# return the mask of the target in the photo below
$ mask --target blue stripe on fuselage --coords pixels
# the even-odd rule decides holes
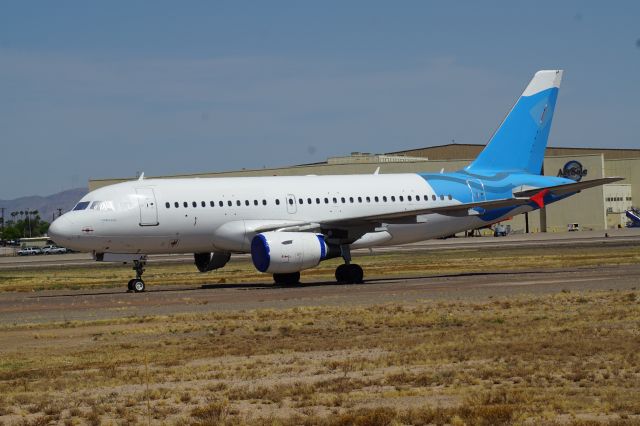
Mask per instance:
[[[475,190],[484,190],[484,196],[487,201],[500,199],[511,198],[514,188],[523,186],[528,187],[548,187],[575,182],[568,179],[557,177],[515,173],[498,173],[492,176],[478,176],[462,171],[450,173],[419,173],[418,175],[428,182],[437,195],[451,195],[456,200],[462,203],[470,203],[474,201],[469,186]],[[483,211],[481,217],[484,221],[490,222],[508,214],[514,208],[503,208]],[[545,198],[546,205],[567,197],[566,196],[558,197],[548,194]],[[538,208],[533,202],[531,207]]]

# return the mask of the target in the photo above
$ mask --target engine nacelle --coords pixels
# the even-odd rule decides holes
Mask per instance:
[[[315,267],[327,256],[328,248],[323,235],[304,232],[267,232],[256,235],[252,240],[251,247],[252,262],[258,271],[268,273],[292,273]]]
[[[194,253],[194,262],[196,266],[200,272],[206,272],[217,269],[221,268],[226,265],[230,258],[230,253],[226,252],[218,253],[210,253],[207,252],[203,253]]]

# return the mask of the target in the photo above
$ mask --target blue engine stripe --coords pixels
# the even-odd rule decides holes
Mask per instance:
[[[261,234],[257,234],[252,240],[251,245],[251,255],[253,263],[257,270],[261,272],[266,272],[270,265],[270,249],[267,240],[265,236]]]
[[[320,243],[321,250],[321,254],[320,258],[323,259],[326,257],[326,247],[324,237],[322,234],[316,234],[317,237]]]

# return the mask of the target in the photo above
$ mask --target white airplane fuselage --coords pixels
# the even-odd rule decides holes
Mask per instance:
[[[390,174],[386,175],[359,175],[223,178],[151,179],[127,182],[98,189],[85,196],[79,203],[88,203],[84,209],[71,211],[56,220],[54,234],[60,235],[55,241],[75,250],[115,253],[193,253],[213,251],[249,252],[252,237],[263,226],[286,227],[301,223],[325,223],[365,215],[375,216],[400,211],[460,204],[460,194],[438,192],[419,174]],[[426,214],[417,216],[415,223],[397,224],[384,224],[358,238],[351,246],[356,248],[409,243],[442,236],[485,225],[485,221],[476,216],[453,217],[439,214]],[[517,214],[532,209],[528,206],[523,206],[508,214]],[[462,190],[473,196],[470,186],[461,185]]]

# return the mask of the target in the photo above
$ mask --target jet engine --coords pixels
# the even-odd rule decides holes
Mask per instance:
[[[251,243],[251,254],[253,263],[258,271],[267,273],[284,274],[297,272],[317,266],[321,260],[326,258],[329,249],[322,234],[302,232],[266,232],[255,235]]]
[[[194,262],[196,266],[200,272],[206,272],[217,269],[221,268],[226,265],[230,258],[230,252],[212,253],[206,252],[204,253],[194,253]]]

